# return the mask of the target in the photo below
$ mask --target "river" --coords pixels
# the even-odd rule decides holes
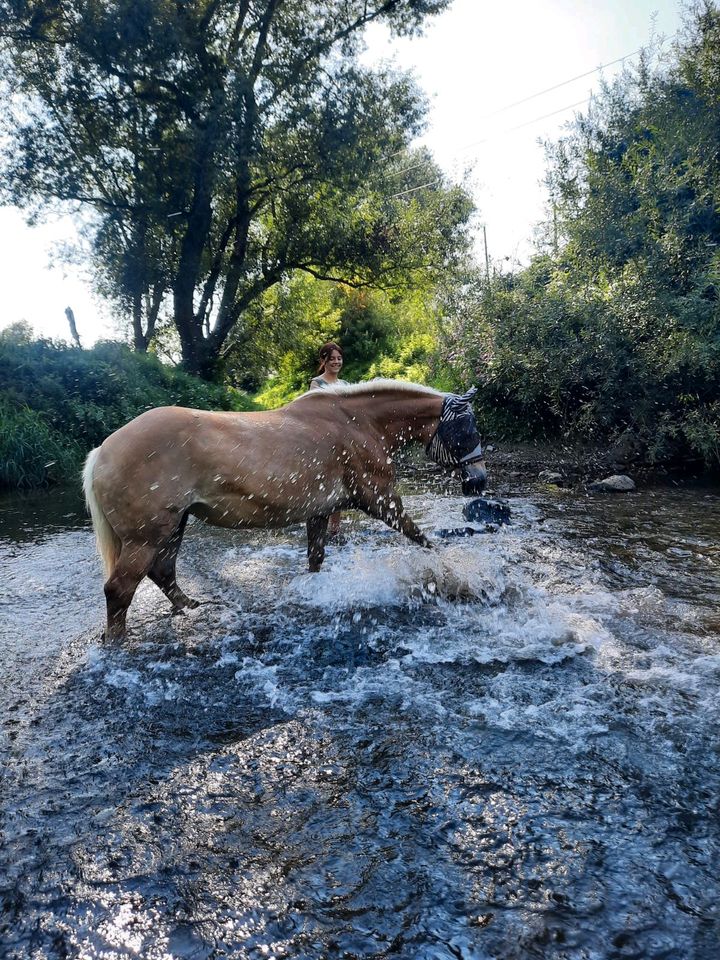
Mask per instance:
[[[717,489],[649,489],[615,498],[518,483],[509,498],[513,523],[486,535],[439,541],[434,552],[416,548],[363,516],[346,516],[346,544],[331,548],[321,574],[305,573],[303,530],[233,533],[191,524],[179,560],[179,580],[202,606],[178,618],[152,583],[143,584],[129,612],[129,639],[112,645],[102,642],[103,586],[90,529],[75,494],[52,491],[0,500],[0,701],[3,754],[0,954],[7,960],[221,958],[402,958],[408,960],[656,958],[715,960],[720,956],[720,574],[720,496]],[[463,525],[456,488],[419,474],[405,479],[405,505],[426,531]]]

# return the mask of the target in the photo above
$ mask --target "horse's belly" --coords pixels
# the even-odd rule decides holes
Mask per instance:
[[[305,521],[311,517],[330,514],[346,501],[346,494],[341,484],[337,484],[328,489],[329,485],[320,483],[315,491],[293,491],[291,487],[286,496],[271,497],[258,495],[224,496],[212,501],[204,501],[193,505],[190,512],[213,525],[230,528],[255,527],[281,527]]]

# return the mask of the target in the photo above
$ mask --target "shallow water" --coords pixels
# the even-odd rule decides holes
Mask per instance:
[[[346,518],[347,544],[332,549],[319,576],[304,573],[304,531],[233,533],[190,525],[179,563],[181,583],[204,604],[184,617],[170,617],[167,602],[151,584],[144,585],[130,610],[130,639],[114,646],[101,642],[102,584],[90,532],[75,499],[54,503],[54,495],[0,501],[2,707],[5,755],[0,862],[4,958],[283,958],[666,958],[713,960],[720,955],[720,779],[718,721],[720,666],[720,497],[716,491],[656,490],[610,498],[528,487],[512,498],[513,524],[492,534],[441,542],[433,553],[417,549],[360,515]],[[420,479],[408,485],[405,505],[426,530],[464,525],[461,499]]]

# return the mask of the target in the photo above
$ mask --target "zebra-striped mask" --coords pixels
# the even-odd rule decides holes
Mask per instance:
[[[426,448],[426,453],[431,460],[445,467],[457,467],[481,460],[483,456],[480,436],[477,429],[473,412],[470,403],[476,392],[476,388],[472,388],[463,396],[449,395],[444,398],[438,427]]]

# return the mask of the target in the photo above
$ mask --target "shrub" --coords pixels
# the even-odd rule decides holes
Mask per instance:
[[[69,442],[46,424],[41,414],[26,407],[15,407],[3,401],[0,406],[0,487],[19,488],[34,487],[64,480],[75,471],[82,457],[82,452],[75,442]]]
[[[206,383],[183,372],[164,365],[155,357],[136,354],[123,344],[111,342],[102,343],[87,351],[44,340],[31,341],[7,337],[0,339],[0,485],[10,487],[35,485],[56,482],[72,474],[79,466],[88,450],[99,444],[112,432],[145,410],[161,405],[177,405],[208,409],[249,409],[253,406],[245,395],[237,391]]]

